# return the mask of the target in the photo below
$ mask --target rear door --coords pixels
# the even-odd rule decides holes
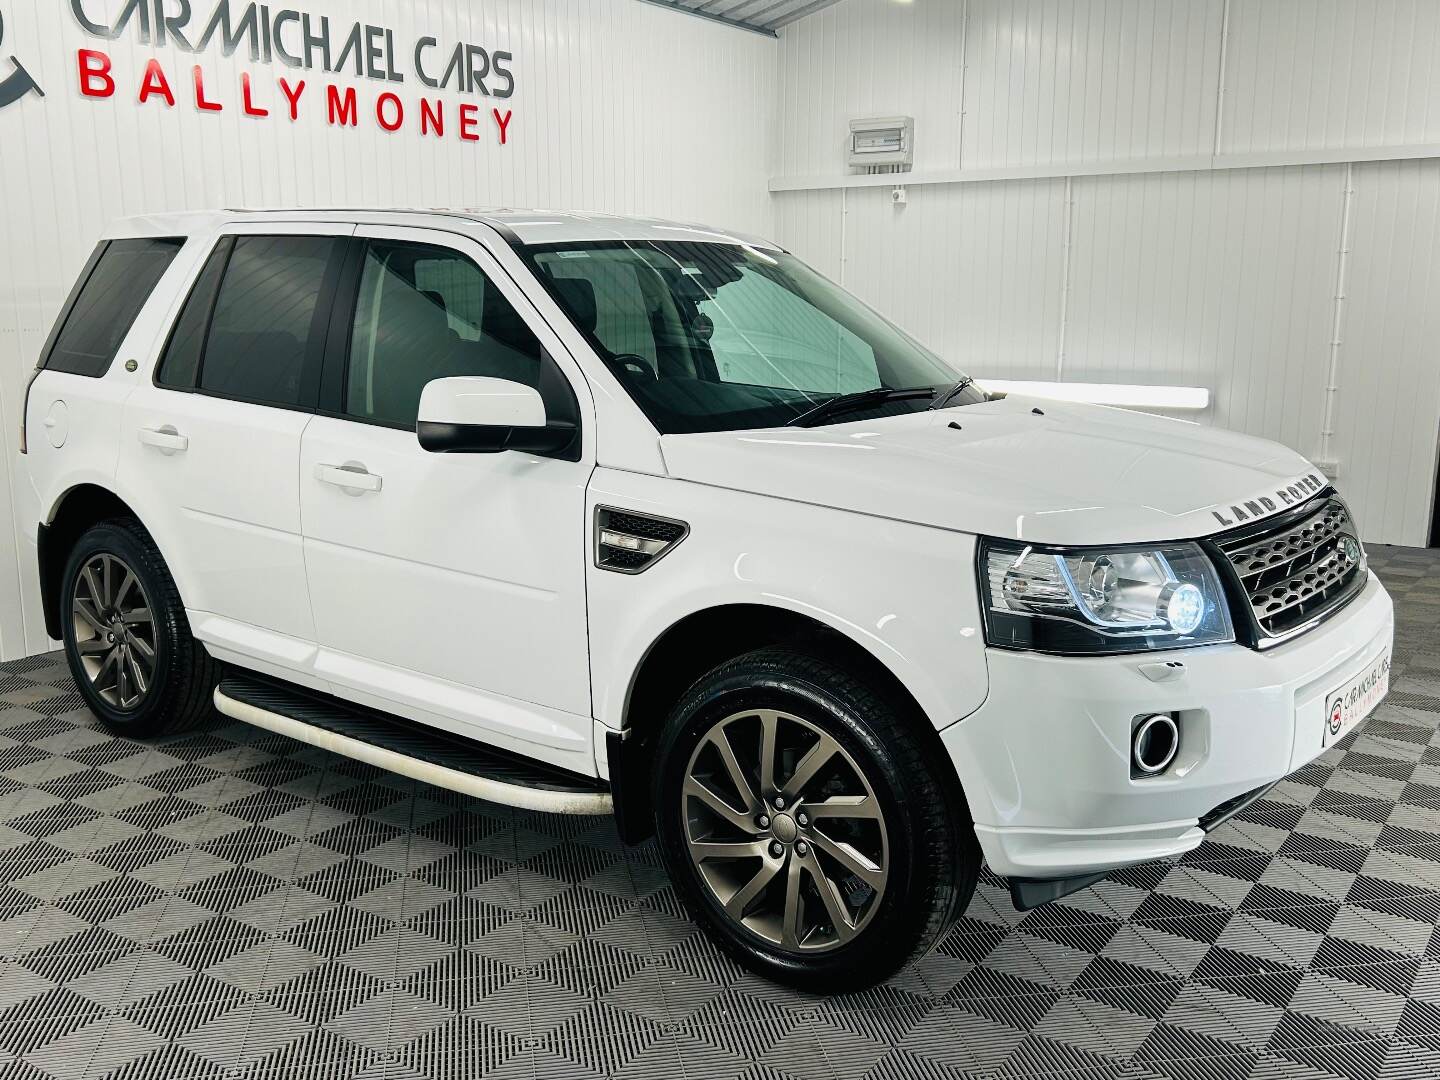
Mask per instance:
[[[353,226],[268,223],[225,230],[201,269],[177,318],[152,378],[137,388],[126,404],[120,441],[120,476],[179,581],[194,631],[219,656],[286,671],[307,667],[314,656],[315,631],[308,595],[300,530],[298,464],[301,436],[314,414],[331,307]]]

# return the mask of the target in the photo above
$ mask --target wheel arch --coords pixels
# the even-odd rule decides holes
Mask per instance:
[[[649,795],[656,736],[669,711],[694,682],[719,665],[756,649],[782,645],[838,662],[859,673],[896,705],[917,735],[938,756],[968,821],[968,804],[959,777],[933,723],[915,695],[889,665],[853,637],[810,615],[774,605],[740,602],[698,609],[673,622],[651,643],[630,678],[620,732],[610,732],[607,753],[619,827],[627,842],[639,842],[653,831],[652,809]]]
[[[123,517],[141,520],[133,508],[112,490],[95,483],[80,483],[68,489],[56,499],[45,522],[40,526],[37,541],[42,608],[46,632],[53,639],[61,639],[61,596],[65,566],[76,543],[89,528],[102,521]]]

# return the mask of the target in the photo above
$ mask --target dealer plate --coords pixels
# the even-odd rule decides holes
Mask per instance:
[[[1375,709],[1388,693],[1391,658],[1388,650],[1378,660],[1352,679],[1328,695],[1326,699],[1325,720],[1322,732],[1322,746],[1329,746],[1346,734]]]

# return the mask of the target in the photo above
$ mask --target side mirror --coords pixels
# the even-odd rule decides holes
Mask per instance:
[[[565,422],[547,422],[545,406],[538,390],[525,384],[491,377],[450,377],[432,381],[423,388],[418,410],[417,435],[422,449],[437,453],[498,453],[509,450],[551,454],[566,449],[577,436],[575,425]]]

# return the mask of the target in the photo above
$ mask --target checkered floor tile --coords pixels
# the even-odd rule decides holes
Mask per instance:
[[[188,735],[145,745],[106,734],[81,706],[58,654],[0,665],[0,1075],[7,1078],[186,1077],[740,1078],[877,1078],[1047,1077],[1200,1080],[1401,1080],[1440,1073],[1440,551],[1375,548],[1371,557],[1399,604],[1396,658],[1390,701],[1361,728],[1180,860],[1119,872],[1084,892],[1024,915],[1013,910],[1000,881],[986,877],[965,917],[926,960],[880,989],[845,998],[815,999],[765,984],[723,959],[682,914],[651,846],[626,851],[608,820],[538,816],[457,797],[221,718]]]

